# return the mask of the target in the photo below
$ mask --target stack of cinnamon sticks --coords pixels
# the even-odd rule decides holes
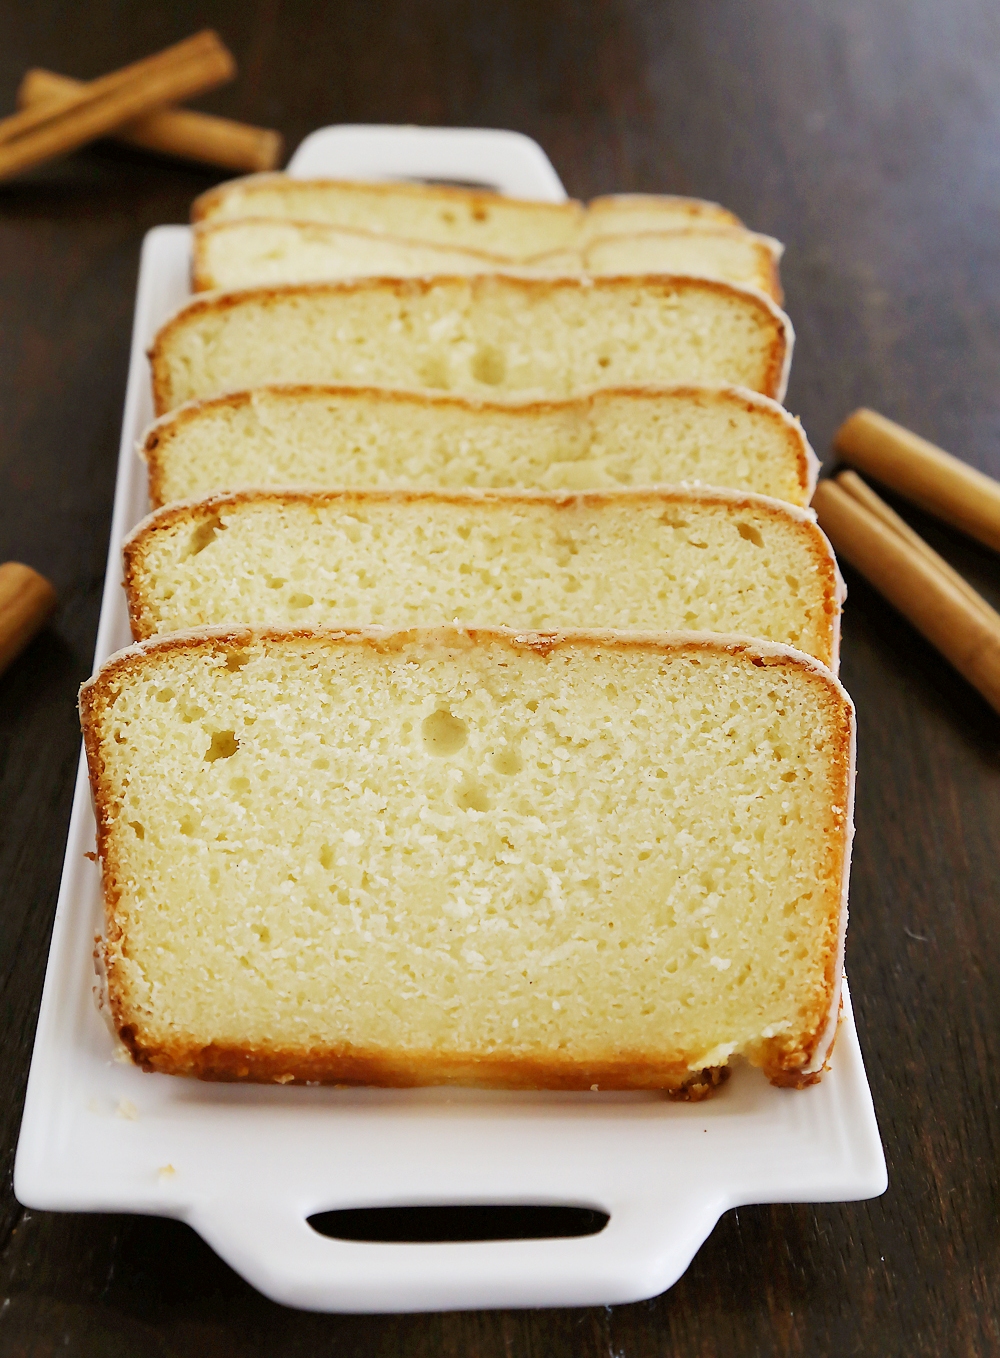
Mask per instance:
[[[236,73],[235,59],[214,32],[206,30],[163,51],[85,84],[42,70],[29,70],[18,91],[19,112],[0,121],[0,181],[108,135],[141,147],[219,165],[237,171],[273,170],[280,161],[282,145],[279,133],[169,106],[174,103],[207,91],[232,79]]]
[[[854,471],[846,470],[819,484],[813,502],[821,525],[838,552],[857,569],[929,640],[999,713],[1000,709],[1000,615],[875,493]],[[863,409],[855,412],[835,434],[835,446],[845,459],[910,500],[996,550],[1000,550],[1000,484],[877,413]]]
[[[273,170],[280,162],[283,142],[277,132],[170,106],[175,102],[201,94],[235,77],[236,61],[215,33],[208,29],[161,52],[85,84],[41,69],[28,70],[16,96],[20,112],[0,121],[0,181],[73,150],[97,138],[109,135],[135,146],[244,172]],[[47,579],[19,562],[0,564],[0,674],[13,661],[52,615],[58,601]]]

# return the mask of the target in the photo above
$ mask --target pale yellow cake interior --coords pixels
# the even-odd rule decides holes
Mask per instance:
[[[699,275],[757,288],[769,295],[778,290],[776,268],[780,253],[778,243],[745,231],[718,229],[650,231],[629,235],[599,237],[580,253],[583,271],[593,275],[636,274],[656,272]]]
[[[262,176],[238,180],[214,190],[196,203],[194,212],[210,221],[260,217],[327,223],[337,227],[381,231],[393,235],[520,258],[576,243],[583,215],[582,205],[574,201],[557,204],[507,198],[492,194],[443,192],[432,187],[337,181],[296,180],[283,176]]]
[[[467,278],[291,285],[284,290],[240,293],[192,304],[165,328],[153,351],[158,400],[166,410],[190,399],[273,382],[342,382],[446,390],[481,396],[534,392],[566,397],[592,388],[637,383],[726,382],[780,396],[786,327],[754,294],[703,279],[617,278],[592,280],[529,280],[493,275]]]
[[[657,273],[697,275],[754,287],[774,296],[778,291],[776,269],[777,243],[737,228],[704,227],[599,238],[583,248],[567,248],[534,256],[516,265],[501,257],[470,249],[457,249],[369,231],[350,231],[326,225],[261,218],[220,221],[198,229],[195,236],[195,276],[197,288],[230,290],[260,284],[375,276],[409,277],[431,274],[474,274],[506,269],[541,277],[568,274],[612,275]]]
[[[555,204],[411,184],[374,184],[361,181],[297,180],[281,174],[238,179],[211,191],[195,203],[195,219],[216,221],[255,217],[320,222],[343,228],[370,230],[450,246],[478,249],[517,260],[555,249],[574,248],[594,236],[667,229],[705,223],[740,227],[739,219],[718,204],[667,195],[612,195],[595,200],[588,208],[573,200]]]
[[[581,236],[585,241],[608,235],[632,234],[638,232],[670,230],[695,225],[715,225],[740,228],[744,225],[737,216],[717,203],[690,197],[652,194],[613,194],[593,199],[587,204],[582,223]]]
[[[147,443],[154,505],[186,498],[227,486],[380,486],[578,489],[681,483],[714,485],[754,491],[804,506],[811,499],[816,464],[799,425],[772,402],[728,389],[597,393],[593,397],[522,408],[374,391],[288,390],[262,388],[230,399],[210,402],[160,423]]]
[[[733,632],[788,644],[834,664],[835,568],[831,552],[814,524],[766,502],[639,492],[567,499],[474,494],[456,498],[402,494],[256,498],[167,511],[161,528],[149,528],[131,548],[130,610],[139,636],[203,625],[229,623],[301,627],[375,624],[396,627],[457,623],[529,628],[582,627]]]
[[[816,1042],[831,1001],[843,845],[847,712],[826,678],[790,660],[762,662],[716,650],[651,651],[612,645],[563,647],[546,656],[489,639],[472,648],[415,642],[391,652],[308,639],[153,654],[115,689],[98,719],[122,940],[111,948],[112,980],[121,995],[120,1015],[145,1043],[219,1043],[254,1049],[383,1051],[403,1061],[441,1052],[582,1063],[623,1058],[637,1080],[666,1082],[672,1062],[694,1069]]]
[[[443,246],[366,231],[350,231],[322,225],[263,218],[224,221],[195,232],[196,286],[209,289],[235,289],[259,284],[319,279],[339,279],[367,275],[406,277],[434,274],[475,274],[503,268],[503,259],[480,251]]]

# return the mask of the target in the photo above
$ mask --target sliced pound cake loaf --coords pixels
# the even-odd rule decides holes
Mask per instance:
[[[284,174],[265,174],[236,179],[217,186],[194,201],[191,216],[193,223],[259,217],[320,222],[342,227],[370,230],[447,245],[479,249],[517,261],[550,250],[574,247],[589,237],[712,222],[726,226],[741,226],[739,219],[719,205],[696,199],[663,195],[614,195],[595,200],[588,208],[573,200],[557,204],[512,198],[488,191],[407,183],[296,179]]]
[[[475,631],[264,633],[206,630],[146,643],[115,655],[82,690],[81,711],[96,810],[106,903],[105,957],[110,1014],[136,1062],[149,1070],[221,1080],[360,1082],[385,1085],[456,1083],[522,1088],[657,1088],[694,1097],[711,1091],[733,1056],[745,1057],[777,1084],[803,1086],[819,1077],[836,1031],[852,807],[853,728],[851,703],[831,672],[789,648],[693,635],[552,634]]]
[[[754,491],[803,506],[810,502],[819,466],[798,421],[773,400],[731,386],[611,389],[559,400],[498,402],[441,394],[343,386],[271,386],[189,403],[161,418],[149,430],[140,448],[149,465],[149,494],[153,507],[220,489],[247,486],[380,486],[581,489],[638,485],[694,483]]]
[[[134,637],[215,624],[314,628],[341,625],[402,627],[456,623],[538,629],[576,627],[661,631],[681,629],[745,634],[790,644],[835,668],[842,590],[832,550],[810,514],[770,499],[723,491],[641,490],[562,495],[548,491],[245,491],[172,505],[145,519],[124,544],[125,585]]]
[[[161,328],[150,352],[157,414],[191,399],[273,382],[348,383],[453,390],[463,394],[494,396],[534,392],[558,397],[594,388],[638,383],[703,382],[738,384],[780,400],[785,389],[793,339],[790,321],[776,305],[759,293],[712,280],[669,276],[533,279],[503,275],[292,284],[211,295],[192,300]]]
[[[263,218],[244,218],[200,223],[193,232],[193,286],[196,291],[239,288],[262,284],[372,276],[412,277],[431,274],[472,274],[515,269],[532,276],[649,274],[654,273],[686,274],[719,279],[758,289],[780,303],[782,297],[777,265],[782,248],[777,241],[737,228],[709,225],[624,236],[600,237],[585,246],[533,256],[519,264],[482,251],[437,245],[371,231],[337,227],[326,224]]]

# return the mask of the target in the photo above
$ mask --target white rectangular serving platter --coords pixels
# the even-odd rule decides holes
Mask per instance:
[[[724,1210],[747,1203],[859,1200],[885,1191],[886,1169],[846,987],[841,1028],[829,1072],[820,1084],[801,1092],[773,1089],[759,1072],[741,1066],[717,1096],[702,1104],[681,1105],[650,1094],[348,1089],[211,1084],[145,1073],[116,1058],[116,1043],[94,1005],[92,952],[102,922],[99,868],[85,856],[94,849],[95,830],[85,765],[81,759],[15,1169],[14,1188],[20,1202],[36,1209],[147,1213],[186,1220],[242,1276],[278,1303],[322,1311],[375,1312],[497,1307],[580,1306],[629,1302],[656,1295],[676,1282]],[[510,194],[559,202],[566,194],[540,146],[519,134],[491,130],[331,126],[309,136],[292,159],[291,174],[483,181]],[[148,509],[145,468],[134,447],[153,413],[145,349],[165,317],[189,296],[189,229],[170,225],[149,232],[142,253],[109,556],[95,664],[130,641],[121,581],[120,542]],[[373,1243],[328,1239],[307,1224],[309,1215],[338,1208],[462,1204],[574,1205],[609,1213],[606,1229],[591,1237],[461,1243]]]

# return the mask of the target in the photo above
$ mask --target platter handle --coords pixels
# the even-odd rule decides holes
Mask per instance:
[[[295,178],[419,179],[489,188],[511,196],[554,202],[566,201],[566,193],[548,157],[537,143],[521,133],[498,129],[433,128],[384,125],[337,125],[316,130],[304,139],[288,162],[287,173]]]
[[[309,1225],[310,1206],[260,1198],[203,1203],[185,1219],[229,1265],[263,1293],[278,1303],[312,1311],[364,1313],[611,1304],[631,1302],[659,1294],[677,1281],[730,1202],[679,1184],[674,1200],[631,1200],[603,1206],[611,1218],[598,1234],[568,1238],[429,1243],[385,1243],[329,1238]]]

